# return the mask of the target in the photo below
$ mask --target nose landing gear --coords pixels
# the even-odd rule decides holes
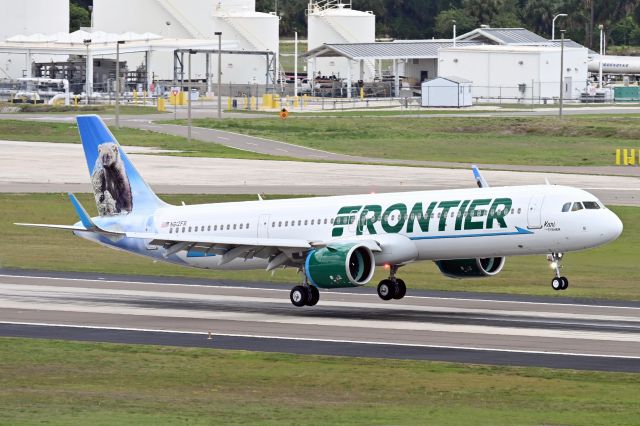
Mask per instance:
[[[560,271],[562,267],[561,263],[563,258],[563,253],[552,253],[547,255],[547,259],[550,263],[550,267],[555,270],[556,276],[552,279],[551,283],[551,287],[556,291],[561,290],[565,290],[569,287],[569,282],[567,278],[561,275]]]
[[[377,293],[381,299],[387,301],[393,299],[397,300],[401,299],[405,296],[406,292],[406,286],[404,281],[400,279],[395,276],[397,271],[399,267],[396,265],[390,266],[390,275],[389,279],[382,280],[379,284],[377,288]]]

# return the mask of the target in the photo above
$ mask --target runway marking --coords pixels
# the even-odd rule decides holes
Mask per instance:
[[[101,278],[97,279],[85,278],[71,278],[39,276],[0,274],[0,277],[14,278],[22,278],[67,281],[112,283],[146,285],[152,285],[182,287],[232,289],[241,289],[290,293],[290,289],[278,289],[258,287],[253,287],[241,285],[232,286],[218,285],[192,284],[166,283],[147,281],[130,281],[109,279]],[[509,303],[531,305],[546,305],[558,307],[577,307],[594,308],[617,309],[640,310],[640,307],[605,305],[554,302],[542,302],[488,299],[463,298],[436,296],[417,296],[407,295],[404,299],[423,299],[463,301],[470,301],[490,303]],[[371,294],[346,292],[336,292],[326,291],[335,295],[355,295],[365,297],[379,297],[375,294]],[[389,305],[394,307],[399,305]],[[19,284],[22,285],[31,285],[29,284]]]
[[[212,337],[218,336],[263,339],[268,339],[317,342],[330,343],[345,343],[384,346],[413,347],[422,348],[445,349],[513,353],[551,355],[604,358],[613,359],[628,359],[633,360],[640,359],[640,356],[616,355],[581,353],[550,351],[534,351],[513,349],[495,348],[486,348],[470,346],[453,346],[422,344],[377,342],[375,341],[311,338],[292,337],[288,336],[224,333],[212,333]],[[67,328],[144,332],[151,332],[171,334],[201,335],[207,336],[209,332],[202,332],[158,329],[96,326],[50,323],[43,323],[0,321],[0,324],[36,326]]]
[[[456,324],[444,324],[432,322],[392,321],[361,319],[345,319],[326,317],[296,317],[294,322],[298,325],[360,329],[396,330],[433,333],[491,335],[495,336],[499,335],[515,337],[583,340],[617,342],[640,343],[640,334],[636,333],[565,330],[541,328],[519,328],[511,326],[499,326]],[[66,303],[35,303],[31,301],[2,301],[0,308],[32,311],[69,312],[89,314],[94,313],[140,317],[139,316],[204,320],[231,321],[229,322],[288,325],[292,322],[291,316],[278,314],[221,311],[215,312],[199,309],[190,310],[177,308],[162,309],[127,306],[124,300],[118,306],[111,304],[99,304],[92,300],[90,304]],[[251,298],[238,298],[221,297],[220,300],[234,300],[252,302]]]

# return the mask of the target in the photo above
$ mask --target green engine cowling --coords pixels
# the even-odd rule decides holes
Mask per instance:
[[[453,278],[479,278],[493,276],[499,273],[502,269],[505,263],[506,258],[502,257],[495,257],[491,258],[480,258],[449,260],[443,260],[435,262],[443,275]]]
[[[321,288],[338,288],[362,286],[369,282],[373,276],[375,268],[375,259],[370,249],[362,244],[354,243],[346,243],[342,244],[334,244],[322,249],[311,251],[307,256],[305,264],[305,271],[311,284]]]

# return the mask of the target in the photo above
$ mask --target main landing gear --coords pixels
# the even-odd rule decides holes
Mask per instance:
[[[390,275],[389,279],[382,280],[379,284],[377,288],[377,293],[381,299],[387,301],[393,299],[401,299],[405,296],[406,292],[406,286],[404,281],[400,279],[395,276],[398,269],[398,265],[394,265],[390,267]]]
[[[560,270],[562,266],[561,262],[563,257],[563,253],[552,253],[547,255],[547,259],[550,263],[551,268],[555,270],[556,276],[552,279],[551,283],[551,287],[556,291],[561,290],[565,290],[569,287],[569,282],[567,278],[561,275]]]
[[[297,307],[308,306],[315,306],[318,302],[320,298],[319,290],[315,286],[309,285],[306,273],[302,271],[304,275],[304,281],[303,285],[294,286],[290,293],[290,299],[293,305]]]

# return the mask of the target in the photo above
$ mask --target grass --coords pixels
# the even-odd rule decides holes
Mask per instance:
[[[433,362],[279,354],[154,346],[70,342],[0,338],[0,424],[51,424],[56,425],[151,424],[155,425],[194,424],[350,424],[535,425],[543,424],[586,425],[624,425],[637,423],[640,410],[637,399],[638,375],[634,374],[466,365]]]
[[[19,104],[1,103],[0,108],[19,108],[19,113],[31,113],[76,114],[90,113],[111,114],[115,114],[115,105],[85,105],[81,104],[77,106],[72,105],[68,106],[55,106],[39,104]],[[136,115],[161,114],[155,106],[133,105],[129,105],[125,104],[120,106],[120,113],[123,115]]]
[[[73,224],[77,218],[65,194],[0,194],[0,263],[0,267],[50,270],[188,277],[292,283],[300,279],[294,270],[279,270],[273,275],[262,270],[250,271],[222,271],[193,269],[154,262],[148,259],[105,248],[76,237],[67,232],[18,227],[13,222]],[[496,277],[479,280],[454,280],[443,277],[432,262],[418,262],[402,268],[399,274],[412,289],[425,289],[449,291],[464,291],[631,300],[640,300],[637,270],[637,258],[640,251],[640,208],[628,207],[613,208],[623,221],[625,229],[620,238],[607,246],[582,252],[566,254],[563,273],[571,279],[571,288],[566,292],[553,292],[550,288],[551,271],[544,256],[513,257],[508,259],[504,271]],[[254,195],[184,195],[163,196],[166,201],[174,204],[216,202],[255,199]],[[92,195],[81,193],[80,198],[91,214],[96,214]],[[379,268],[372,282],[376,283],[385,276],[385,270]],[[99,263],[87,261],[96,258],[102,259]]]
[[[226,158],[279,160],[290,159],[286,157],[279,157],[231,148],[223,145],[194,140],[190,142],[185,138],[149,131],[122,127],[121,129],[111,128],[112,133],[122,145],[151,147],[174,151],[163,155]],[[55,122],[49,123],[14,120],[0,120],[0,140],[39,141],[67,143],[81,143],[76,124]]]
[[[637,147],[637,141],[640,137],[640,122],[636,117],[627,115],[600,115],[569,117],[560,120],[555,117],[440,117],[431,119],[403,117],[339,116],[325,117],[319,116],[307,117],[295,114],[287,120],[259,119],[195,120],[194,126],[213,128],[273,139],[332,152],[381,158],[496,164],[526,164],[568,166],[613,165],[616,147]]]

